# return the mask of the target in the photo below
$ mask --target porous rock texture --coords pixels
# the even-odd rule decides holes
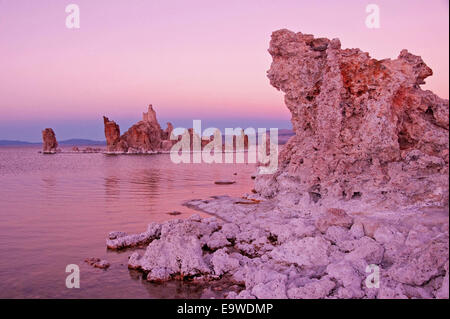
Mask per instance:
[[[254,193],[240,198],[217,196],[204,200],[192,200],[185,205],[216,217],[204,218],[193,216],[186,220],[175,220],[150,225],[146,233],[135,235],[112,234],[107,246],[124,249],[137,243],[148,244],[144,253],[135,252],[129,257],[128,268],[141,270],[149,281],[180,279],[196,281],[230,281],[241,288],[227,293],[229,298],[448,298],[449,231],[448,198],[448,102],[418,87],[431,72],[419,57],[402,50],[398,59],[377,61],[357,49],[341,50],[339,40],[316,39],[312,36],[281,30],[273,33],[269,51],[274,59],[268,74],[272,84],[285,93],[286,104],[292,113],[292,121],[295,134],[280,152],[279,169],[274,175],[257,175]]]
[[[104,121],[104,128],[107,145],[107,152],[112,153],[151,153],[169,151],[172,146],[176,141],[169,140],[173,127],[171,123],[167,123],[167,128],[162,130],[157,120],[155,112],[152,105],[149,105],[148,112],[144,113],[142,120],[132,126],[122,135],[120,135],[120,126],[113,121],[110,121],[107,117],[103,117]]]
[[[43,147],[43,153],[46,154],[51,154],[56,152],[57,150],[58,145],[54,131],[50,128],[47,128],[42,131]]]
[[[191,200],[187,206],[216,216],[202,219],[196,214],[185,220],[178,219],[160,223],[151,223],[146,232],[136,235],[128,235],[119,232],[111,233],[107,241],[108,247],[115,249],[133,247],[140,243],[148,246],[144,252],[133,251],[128,262],[128,268],[142,271],[149,282],[160,282],[174,279],[195,282],[207,282],[226,281],[233,285],[237,285],[240,289],[226,293],[228,298],[387,298],[448,298],[448,215],[441,212],[421,212],[417,211],[388,214],[350,214],[342,210],[331,209],[313,214],[286,206],[278,199],[255,201],[253,205],[242,204],[241,199],[225,196],[216,196],[206,200]],[[379,286],[371,286],[366,283],[373,272],[374,266],[378,267]],[[321,219],[337,211],[339,215],[324,226]]]
[[[341,49],[340,39],[315,38],[311,35],[292,32],[286,29],[273,32],[269,50],[273,60],[268,75],[271,85],[285,93],[285,102],[292,115],[292,124],[295,133],[279,154],[279,168],[274,175],[260,175],[256,180],[255,190],[267,197],[282,196],[301,203],[306,207],[336,203],[345,208],[359,204],[392,207],[422,206],[429,205],[448,206],[449,122],[449,102],[419,87],[432,72],[420,57],[402,49],[397,59],[376,60],[358,49]]]

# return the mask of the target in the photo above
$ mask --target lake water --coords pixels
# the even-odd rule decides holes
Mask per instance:
[[[148,223],[154,221],[159,222],[175,218],[186,218],[196,212],[181,205],[187,200],[225,194],[239,196],[252,190],[254,184],[250,177],[255,171],[255,164],[173,164],[168,154],[154,155],[129,155],[115,156],[100,154],[85,154],[63,153],[52,155],[39,154],[39,147],[0,147],[0,298],[187,298],[200,296],[201,289],[179,282],[171,282],[164,284],[151,284],[142,279],[140,273],[128,270],[127,261],[131,251],[117,252],[106,250],[105,240],[109,231],[123,231],[134,233],[145,231]],[[80,289],[68,289],[65,285],[66,275],[65,269],[68,264],[77,264],[80,268]],[[83,261],[91,256],[108,260],[112,265],[107,271],[93,268]],[[236,180],[236,185],[215,185],[214,180]],[[168,215],[174,211],[182,212],[177,216]]]

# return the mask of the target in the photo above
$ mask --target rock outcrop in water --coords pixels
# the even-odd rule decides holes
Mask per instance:
[[[104,121],[105,135],[107,143],[107,152],[114,153],[152,153],[164,151],[169,151],[172,146],[176,141],[171,141],[170,137],[173,127],[171,123],[168,123],[166,129],[162,130],[156,118],[156,113],[151,105],[149,105],[148,112],[143,114],[142,120],[132,126],[122,135],[120,135],[120,126],[106,117],[104,117]]]
[[[50,128],[47,128],[42,131],[43,147],[43,153],[46,154],[51,154],[56,153],[58,145],[54,131]]]
[[[192,128],[187,129],[183,135],[179,135],[176,139],[171,140],[171,134],[174,129],[173,125],[169,122],[166,129],[162,130],[160,125],[157,120],[156,113],[151,104],[147,112],[143,114],[143,119],[131,127],[122,135],[120,135],[120,128],[118,124],[104,116],[104,127],[108,153],[118,153],[116,154],[126,153],[137,154],[146,153],[169,152],[175,143],[182,141],[183,149],[195,150],[194,144],[199,146],[201,150],[215,139],[213,135],[208,138],[202,137]],[[242,132],[242,136],[238,138],[234,135],[232,144],[228,149],[224,144],[221,149],[230,151],[242,149],[247,150],[249,145],[249,137]],[[218,138],[223,140],[222,134],[218,130]],[[242,139],[242,143],[238,142]]]
[[[273,60],[268,76],[272,85],[285,93],[285,102],[292,114],[292,122],[295,133],[280,153],[278,170],[273,176],[260,176],[257,180],[255,189],[266,197],[280,195],[307,206],[339,202],[344,206],[368,203],[405,207],[411,205],[448,205],[449,123],[449,102],[419,87],[432,72],[420,57],[403,50],[396,60],[377,60],[358,49],[342,49],[338,39],[315,38],[311,35],[282,30],[273,32],[269,50]]]

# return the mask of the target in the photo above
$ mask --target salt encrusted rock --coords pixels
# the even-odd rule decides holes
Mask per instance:
[[[286,224],[284,223],[281,224],[277,223],[267,225],[266,229],[270,232],[270,234],[276,238],[277,243],[281,244],[286,242],[292,239],[299,239],[310,236],[313,236],[316,231],[317,233],[316,227],[312,223],[310,224],[304,223],[306,222],[299,218],[294,218],[289,220],[289,226],[291,227],[286,227]]]
[[[215,232],[210,236],[205,236],[202,238],[202,242],[204,242],[207,247],[212,250],[216,250],[223,247],[231,245],[231,244],[228,240],[226,234],[220,231],[216,232]]]
[[[390,226],[381,226],[376,229],[374,233],[374,239],[378,242],[382,244],[388,244],[397,243],[401,245],[405,240],[404,235],[395,228],[396,227]]]
[[[240,265],[239,260],[230,256],[225,248],[215,251],[211,258],[211,263],[215,274],[219,276],[234,270],[238,268]]]
[[[279,156],[279,168],[274,175],[257,175],[255,190],[266,197],[295,195],[299,203],[307,210],[315,205],[335,203],[336,207],[368,206],[399,207],[434,205],[448,205],[449,123],[449,102],[428,91],[421,90],[420,86],[433,71],[420,58],[403,49],[396,60],[377,60],[358,49],[342,49],[338,39],[316,39],[311,35],[295,33],[285,29],[273,32],[269,50],[273,60],[268,76],[272,85],[285,93],[285,102],[292,115],[292,123],[295,134],[282,149]]]
[[[442,285],[436,293],[436,298],[443,299],[449,299],[449,262],[448,260],[445,266],[446,273],[444,278],[443,279]]]
[[[334,244],[337,244],[341,242],[348,241],[353,239],[353,237],[349,231],[349,230],[343,227],[337,226],[332,226],[327,229],[327,230],[324,236],[329,241]]]
[[[288,297],[292,299],[322,299],[328,296],[332,290],[335,286],[335,283],[327,277],[324,277],[319,280],[315,280],[309,283],[308,283],[301,287],[297,287],[289,289],[287,293]]]
[[[240,231],[238,225],[231,223],[224,223],[226,224],[222,225],[221,231],[225,236],[228,240],[235,240]]]
[[[349,228],[353,225],[353,219],[345,211],[341,209],[331,208],[326,211],[322,216],[320,216],[316,222],[316,227],[324,234],[330,226],[337,226]]]
[[[258,204],[258,209],[250,205],[238,205],[236,198],[221,196],[202,201],[196,200],[189,203],[190,207],[201,208],[206,212],[217,214],[217,218],[202,218],[196,215],[184,220],[180,219],[168,221],[161,224],[152,223],[147,231],[159,235],[151,241],[144,254],[136,252],[129,257],[128,266],[143,271],[149,281],[164,281],[173,279],[196,280],[229,280],[245,288],[239,293],[229,293],[227,298],[428,298],[444,296],[448,290],[444,282],[448,258],[448,228],[441,225],[443,218],[430,215],[415,219],[411,212],[396,212],[380,215],[367,213],[364,217],[376,221],[377,226],[374,230],[376,240],[362,235],[362,224],[359,217],[352,227],[330,226],[324,234],[315,229],[305,236],[302,230],[296,237],[295,231],[313,227],[316,219],[314,215],[284,212],[278,209],[277,199]],[[370,288],[366,286],[367,268],[371,264],[377,264],[381,277],[380,288]],[[116,241],[132,235],[116,232],[109,235]],[[215,242],[214,238],[228,242],[225,247],[211,248],[216,246],[207,242]],[[404,238],[411,233],[410,245],[406,245]],[[425,232],[423,236],[412,235],[419,231]],[[414,246],[409,246],[421,240],[426,241]]]
[[[362,289],[362,277],[355,266],[349,261],[342,261],[337,263],[328,265],[326,271],[331,279],[336,280],[340,286],[337,292],[337,297],[346,299],[353,298],[360,298],[364,296],[364,293]]]
[[[126,236],[129,235],[125,232],[118,231],[114,232],[110,232],[108,236],[109,239],[111,240]]]
[[[105,260],[101,260],[100,258],[89,258],[84,261],[95,268],[106,269],[110,267],[110,263],[109,262]]]
[[[159,237],[161,233],[161,225],[155,223],[151,223],[148,227],[147,231],[139,234],[128,235],[123,232],[114,232],[110,233],[106,242],[107,248],[114,250],[122,249],[127,248],[138,246],[146,244]]]
[[[350,234],[354,237],[352,238],[358,239],[364,236],[365,235],[364,228],[363,224],[359,222],[355,223],[354,223],[350,229]]]
[[[420,245],[426,242],[429,242],[436,234],[428,228],[422,225],[415,225],[408,233],[404,244],[410,247],[415,247]]]
[[[445,236],[441,236],[433,240],[418,247],[411,248],[405,251],[395,264],[389,269],[389,273],[392,278],[398,282],[413,285],[422,285],[431,279],[437,276],[443,276],[445,273],[445,268],[449,258],[449,248],[448,237]]]
[[[276,279],[266,283],[261,283],[254,286],[251,292],[256,298],[261,299],[287,299],[286,290],[286,280]]]
[[[345,261],[346,260],[355,262],[364,260],[367,264],[380,264],[383,258],[384,250],[383,246],[379,244],[374,240],[368,237],[361,237],[363,238],[353,241],[354,247],[345,257]]]
[[[54,131],[50,128],[47,128],[42,131],[43,147],[43,152],[44,154],[48,154],[55,153],[57,150],[58,145]]]
[[[309,267],[326,266],[329,262],[328,256],[329,258],[328,250],[330,246],[330,243],[321,237],[306,237],[302,239],[290,241],[275,248],[270,254],[270,255],[274,260],[285,263],[295,264],[299,266]]]
[[[209,274],[211,270],[206,264],[204,260],[200,242],[197,237],[190,235],[179,235],[171,234],[163,238],[152,241],[147,248],[143,256],[139,258],[136,254],[130,257],[129,264],[130,268],[140,269],[147,273],[147,281],[164,281],[178,274],[182,278],[205,274]]]
[[[235,292],[231,292],[227,295],[227,299],[255,299],[257,298],[253,295],[248,290],[244,290],[237,294]]]

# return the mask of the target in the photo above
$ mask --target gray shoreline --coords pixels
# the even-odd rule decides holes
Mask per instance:
[[[235,288],[224,295],[228,298],[397,298],[448,298],[448,212],[439,208],[430,208],[420,212],[413,210],[359,214],[346,212],[341,209],[318,209],[318,214],[312,214],[294,206],[287,207],[281,200],[259,198],[255,194],[244,199],[218,195],[205,200],[192,200],[185,203],[187,207],[207,213],[214,217],[200,218],[197,214],[185,220],[178,219],[160,223],[151,223],[146,232],[139,234],[111,233],[107,241],[108,249],[122,249],[135,246],[147,246],[145,253],[133,252],[129,259],[128,268],[140,270],[148,281],[159,282],[178,280],[216,284],[221,280],[226,281]],[[365,283],[371,272],[366,272],[369,265],[379,267],[379,288],[372,288]]]

